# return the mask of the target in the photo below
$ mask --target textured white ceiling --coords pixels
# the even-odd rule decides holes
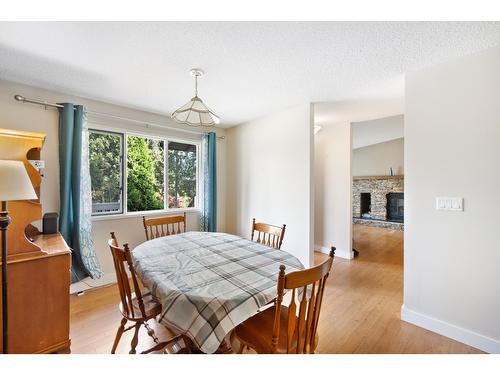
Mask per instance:
[[[148,23],[143,22],[39,23],[13,23],[1,22],[0,27],[0,78],[155,112],[167,114],[186,102],[193,94],[193,82],[188,72],[191,67],[203,68],[207,75],[200,80],[200,95],[209,107],[220,115],[225,126],[231,126],[287,107],[309,102],[349,103],[368,96],[387,97],[387,107],[401,106],[403,93],[401,84],[398,92],[392,92],[396,86],[388,84],[406,72],[500,44],[500,23],[368,22],[230,22],[170,22]],[[325,117],[338,115],[336,111]]]

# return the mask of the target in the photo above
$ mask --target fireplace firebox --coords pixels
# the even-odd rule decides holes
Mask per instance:
[[[361,193],[360,196],[360,217],[370,218],[371,216],[371,193]]]

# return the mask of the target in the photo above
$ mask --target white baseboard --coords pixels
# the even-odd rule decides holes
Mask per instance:
[[[349,254],[349,252],[340,250],[337,248],[335,252],[335,257],[341,257],[339,258],[349,259],[349,260],[353,258],[352,254]],[[325,254],[329,254],[331,249],[328,247],[321,246],[316,244],[314,250]]]
[[[113,271],[112,273],[105,273],[101,278],[97,279],[93,279],[89,277],[82,280],[76,283],[70,284],[70,294],[74,294],[88,290],[94,288],[108,285],[116,283],[116,275]]]
[[[404,321],[426,329],[468,345],[489,353],[500,353],[500,341],[480,334],[428,316],[409,309],[402,305],[401,310],[401,319]]]

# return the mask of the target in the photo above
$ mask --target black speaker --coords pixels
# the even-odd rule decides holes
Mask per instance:
[[[58,214],[56,213],[45,213],[43,217],[43,233],[46,234],[53,234],[58,232]]]

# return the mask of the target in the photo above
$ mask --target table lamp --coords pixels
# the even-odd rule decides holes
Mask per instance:
[[[0,200],[2,205],[0,213],[0,227],[2,247],[1,249],[2,253],[1,257],[2,267],[2,332],[3,354],[8,353],[8,315],[7,284],[7,228],[11,220],[8,215],[7,206],[7,201],[25,200],[38,199],[25,167],[22,161],[8,160],[0,160]]]

